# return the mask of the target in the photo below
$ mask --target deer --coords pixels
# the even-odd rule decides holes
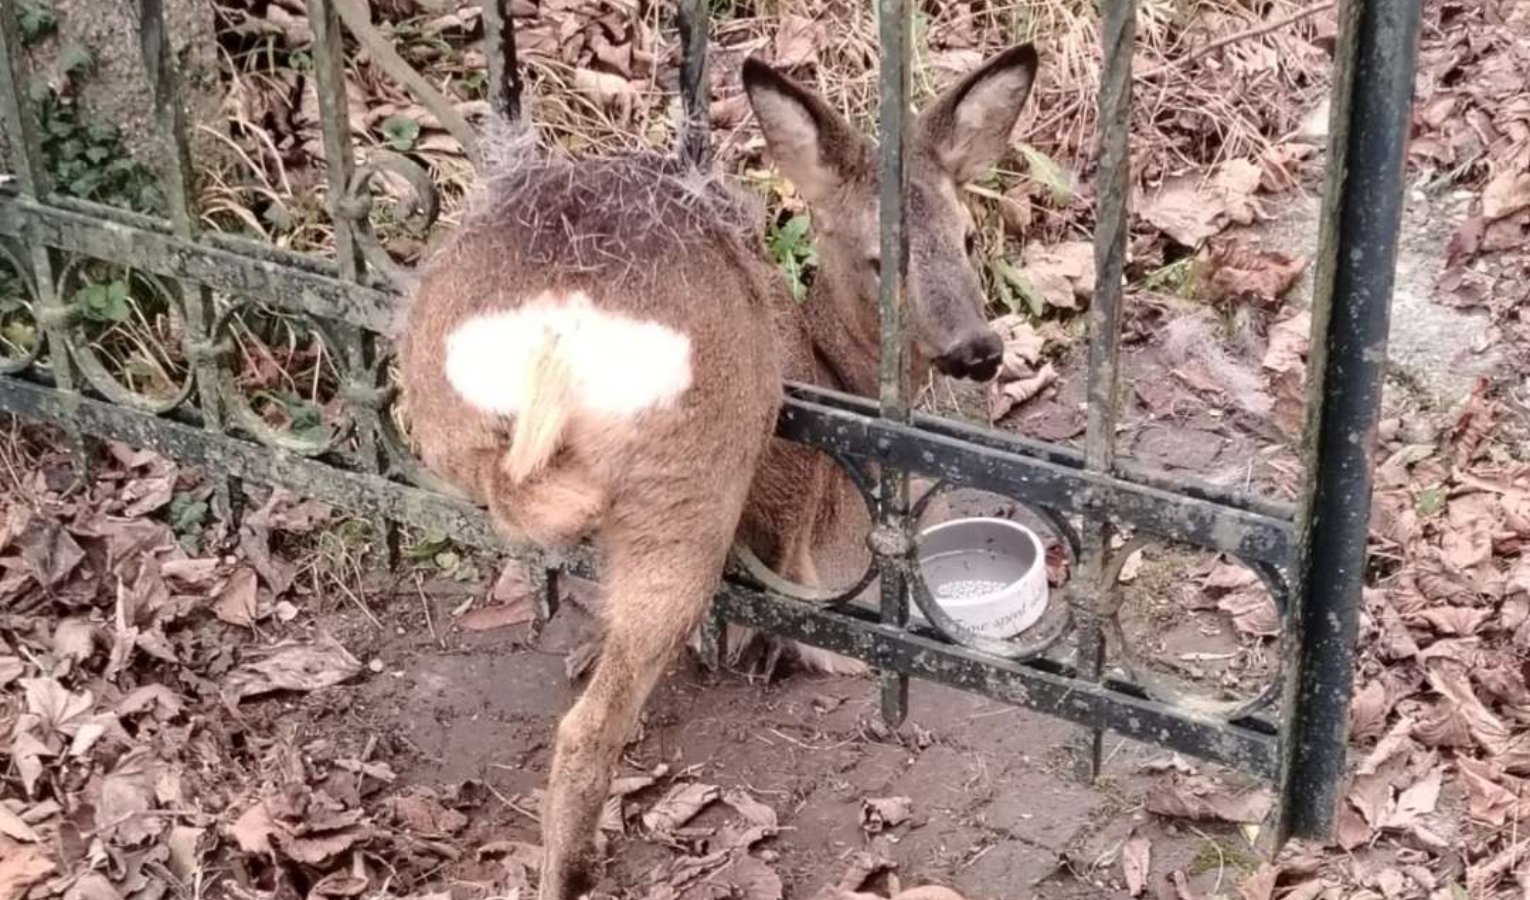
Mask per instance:
[[[874,397],[878,385],[879,193],[875,146],[817,94],[753,56],[741,66],[742,84],[771,158],[808,207],[820,262],[806,299],[799,304],[765,249],[764,207],[749,191],[702,167],[651,151],[570,160],[540,152],[528,126],[511,122],[481,174],[477,195],[458,228],[428,256],[400,320],[400,398],[423,465],[482,505],[507,541],[557,549],[589,540],[601,561],[603,646],[585,688],[558,724],[543,818],[539,900],[573,900],[594,883],[596,828],[615,765],[657,680],[698,626],[721,580],[730,548],[736,539],[784,578],[817,585],[819,549],[863,542],[868,517],[847,478],[828,457],[774,436],[786,380]],[[909,119],[906,150],[911,378],[918,383],[933,369],[952,378],[988,382],[1001,365],[1002,341],[985,320],[983,291],[971,258],[974,222],[958,191],[1003,155],[1037,73],[1038,54],[1029,43],[998,52]]]

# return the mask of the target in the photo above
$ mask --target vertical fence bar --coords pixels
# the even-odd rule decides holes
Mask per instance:
[[[337,0],[310,0],[309,19],[313,34],[313,61],[325,159],[328,209],[334,231],[337,261],[341,279],[352,284],[362,283],[366,275],[365,261],[356,232],[358,220],[367,215],[367,206],[350,195],[368,190],[367,185],[355,183],[356,171],[345,86],[343,33]],[[373,335],[349,323],[338,321],[332,324],[338,339],[344,342],[342,386],[348,407],[357,424],[358,458],[364,470],[380,472],[385,462],[381,443],[379,417],[387,413],[372,370],[378,356]],[[383,564],[391,566],[397,554],[397,523],[383,522]],[[463,148],[471,154],[476,148]]]
[[[139,41],[163,154],[159,166],[173,231],[178,237],[195,238],[200,229],[195,209],[194,176],[181,101],[179,80],[174,67],[162,0],[139,0]],[[183,280],[178,283],[186,323],[184,344],[193,377],[197,383],[197,394],[206,430],[220,433],[223,425],[213,337],[209,332],[215,313],[211,292],[203,285]],[[218,517],[232,528],[236,513],[237,483],[231,478],[217,478],[214,497]]]
[[[1104,57],[1099,96],[1099,160],[1095,242],[1096,290],[1088,312],[1089,358],[1087,394],[1086,466],[1092,471],[1110,472],[1115,464],[1120,335],[1124,292],[1123,278],[1128,240],[1128,199],[1130,191],[1130,163],[1129,150],[1132,58],[1135,27],[1134,0],[1107,0],[1103,3],[1101,28]],[[1113,531],[1109,522],[1101,520],[1084,523],[1081,582],[1103,598],[1117,587],[1105,584],[1106,560]],[[1084,678],[1100,679],[1104,660],[1104,636],[1095,609],[1079,614],[1079,669]],[[1102,730],[1096,727],[1084,733],[1079,772],[1086,780],[1097,776],[1101,758]]]
[[[354,176],[355,166],[349,128],[348,110],[344,78],[343,40],[338,12],[333,0],[312,0],[309,12],[310,25],[313,32],[313,61],[328,185],[328,204],[334,230],[337,260],[342,280],[353,283],[359,280],[364,270],[364,262],[355,234],[351,218],[342,207]]]
[[[35,200],[46,200],[52,192],[51,179],[42,150],[40,126],[28,94],[32,72],[27,64],[15,3],[0,1],[0,71],[5,77],[5,89],[0,100],[9,151],[22,193]],[[60,294],[57,278],[59,267],[56,252],[36,240],[26,239],[26,243],[34,278],[36,295],[33,316],[47,342],[47,356],[57,388],[67,397],[74,396],[77,389],[72,359],[68,350],[70,306]],[[88,476],[90,457],[86,437],[77,429],[66,425],[77,474],[82,479]]]
[[[880,403],[882,416],[898,421],[909,420],[909,340],[906,330],[907,241],[905,143],[910,78],[909,11],[905,0],[879,0],[879,43],[881,50],[880,97],[880,235],[881,274],[879,288],[880,320]],[[885,623],[903,626],[908,622],[909,602],[903,557],[894,561],[890,554],[880,554],[881,619]],[[881,470],[879,528],[902,531],[907,519],[909,486],[908,473],[883,466]],[[882,718],[889,727],[898,727],[907,713],[908,677],[894,671],[882,672]]]
[[[511,0],[484,0],[482,7],[485,53],[489,79],[489,100],[492,110],[506,123],[515,124],[520,121],[523,113],[522,106],[523,84],[516,54],[515,37]]]
[[[680,145],[681,158],[699,168],[708,164],[710,155],[709,88],[707,70],[708,18],[705,0],[680,0],[678,11],[678,23],[682,52],[680,83],[683,121],[681,126]]]
[[[1281,784],[1283,804],[1278,836],[1325,837],[1331,829],[1345,760],[1358,614],[1364,580],[1372,482],[1371,468],[1385,360],[1398,233],[1401,221],[1414,72],[1421,21],[1421,0],[1349,0],[1341,5],[1341,28],[1334,68],[1331,121],[1320,248],[1313,305],[1305,443],[1306,472],[1297,553],[1297,585],[1292,621],[1297,644],[1286,682]]]

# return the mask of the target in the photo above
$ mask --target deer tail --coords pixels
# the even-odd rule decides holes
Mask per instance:
[[[556,333],[549,333],[541,343],[530,361],[523,402],[515,423],[511,444],[502,461],[503,470],[513,484],[520,484],[544,469],[561,445],[574,404],[574,378]]]

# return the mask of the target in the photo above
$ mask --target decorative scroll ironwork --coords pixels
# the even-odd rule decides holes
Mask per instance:
[[[1097,292],[1090,314],[1089,420],[1085,452],[918,414],[909,409],[903,287],[906,262],[902,177],[912,29],[907,0],[879,0],[882,46],[882,385],[876,401],[796,384],[789,387],[777,434],[831,455],[852,478],[872,516],[871,563],[846,589],[792,585],[745,550],[714,607],[718,616],[862,658],[881,670],[883,715],[894,724],[905,714],[908,677],[934,680],[1057,716],[1087,728],[1086,769],[1093,769],[1104,729],[1245,769],[1282,783],[1282,831],[1319,836],[1329,828],[1342,754],[1365,528],[1363,433],[1374,426],[1390,282],[1419,0],[1345,0],[1336,71],[1333,138],[1314,329],[1307,482],[1301,509],[1136,467],[1115,458],[1113,439],[1127,198],[1133,0],[1105,0]],[[173,151],[163,159],[170,215],[157,219],[54,196],[41,158],[14,6],[0,3],[0,106],[17,178],[0,184],[0,264],[14,271],[22,298],[0,315],[32,321],[31,345],[0,359],[0,411],[155,450],[231,478],[278,484],[377,520],[414,522],[482,547],[501,547],[485,513],[415,461],[393,408],[388,337],[399,295],[412,283],[372,232],[373,190],[394,175],[409,189],[391,210],[396,220],[421,233],[437,220],[438,193],[424,169],[402,155],[372,149],[357,159],[344,106],[342,26],[384,71],[404,85],[476,159],[478,136],[459,112],[403,61],[352,0],[310,0],[314,61],[336,254],[323,260],[238,237],[201,233],[187,189],[192,175],[160,0],[139,0],[141,40],[161,132]],[[1232,556],[1257,573],[1277,600],[1283,625],[1278,675],[1252,698],[1231,703],[1192,697],[1155,677],[1123,639],[1118,575],[1133,550],[1154,541],[1177,541]],[[1042,623],[1014,642],[970,633],[933,599],[920,571],[915,525],[932,497],[954,487],[979,489],[1010,497],[1044,519],[1065,547],[1073,574]],[[241,396],[229,355],[234,318],[257,305],[309,320],[334,354],[336,388],[347,420],[319,441],[270,428]],[[73,286],[86,259],[124,266],[180,320],[184,380],[167,396],[147,397],[122,385],[91,346]],[[699,165],[707,161],[706,3],[681,0],[683,124],[678,152]],[[504,118],[523,114],[509,0],[484,0],[483,16],[492,108]],[[550,559],[529,550],[540,585],[540,616],[555,609]],[[592,575],[591,555],[580,549],[558,564]],[[911,504],[909,478],[935,479],[937,487]],[[881,586],[876,609],[855,603],[876,580]],[[215,314],[214,292],[235,299]],[[909,624],[911,603],[925,623]]]

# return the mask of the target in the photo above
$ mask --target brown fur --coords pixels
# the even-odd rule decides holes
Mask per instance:
[[[659,674],[695,626],[719,584],[726,553],[737,535],[786,577],[807,582],[863,548],[867,518],[840,471],[826,457],[772,437],[784,377],[871,395],[877,383],[876,177],[871,145],[813,95],[766,67],[750,62],[744,78],[774,157],[811,205],[822,265],[807,303],[794,304],[763,250],[756,205],[716,179],[652,155],[567,163],[536,157],[519,135],[499,157],[476,208],[425,270],[400,335],[403,399],[424,463],[483,502],[508,536],[554,547],[591,536],[602,557],[608,595],[605,644],[589,685],[559,727],[543,830],[542,900],[572,900],[586,883],[595,828],[614,762]],[[457,326],[475,315],[513,308],[548,291],[586,293],[596,308],[658,323],[685,334],[691,342],[692,385],[672,407],[652,408],[627,422],[572,415],[568,409],[567,372],[538,367],[531,404],[515,422],[480,411],[460,398],[444,375],[445,341]],[[955,182],[1000,155],[1036,67],[1028,47],[998,56],[950,91],[920,121],[910,149],[910,291],[921,368],[990,343],[975,276],[961,246],[967,223]]]

